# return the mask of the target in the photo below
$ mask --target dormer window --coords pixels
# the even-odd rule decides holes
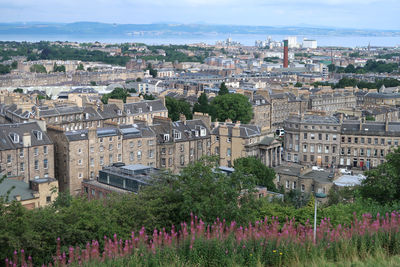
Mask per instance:
[[[200,130],[200,136],[204,137],[205,135],[206,137],[206,128],[203,128],[203,126]]]
[[[12,142],[15,143],[19,143],[19,135],[15,133],[11,133],[10,136]]]
[[[33,131],[34,134],[37,139],[38,140],[42,140],[42,132],[40,131]]]
[[[164,134],[163,137],[164,142],[165,141],[169,141],[169,134]]]
[[[127,114],[131,114],[131,113],[130,109],[127,109]]]
[[[117,111],[118,115],[122,115],[122,110],[119,110]]]
[[[174,132],[174,139],[181,139],[181,132],[176,130]]]
[[[152,111],[152,106],[149,106],[149,111]]]
[[[138,111],[140,113],[142,113],[142,108],[139,108]]]

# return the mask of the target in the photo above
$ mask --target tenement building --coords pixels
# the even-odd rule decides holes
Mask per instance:
[[[400,135],[400,122],[393,122],[353,121],[343,121],[341,132],[341,138],[340,159],[339,166],[356,167],[364,169],[368,169],[376,167],[385,161],[385,156],[391,151],[399,145]]]
[[[46,132],[46,128],[45,123],[27,122],[29,123],[11,124],[0,124],[0,166],[1,172],[9,178],[13,178],[19,180],[29,183],[30,180],[47,177],[54,178],[54,160],[53,143]]]
[[[83,179],[90,180],[95,178],[103,167],[111,165],[114,163],[141,164],[148,166],[156,166],[156,136],[152,129],[143,124],[136,124],[132,125],[125,125],[94,129],[89,129],[65,132],[61,127],[49,126],[48,132],[55,144],[56,170],[56,177],[59,181],[60,191],[68,191],[74,195],[79,194],[81,187],[81,183]]]
[[[347,109],[356,107],[356,96],[351,92],[345,92],[343,93],[319,94],[311,95],[309,98],[308,109],[316,111],[324,111],[328,115],[333,115],[337,111],[341,109]]]
[[[203,156],[211,154],[211,144],[210,131],[205,123],[201,119],[187,120],[184,115],[181,114],[180,121],[172,122],[171,119],[163,117],[153,117],[153,125],[149,127],[156,133],[157,139],[157,161],[156,168],[169,169],[176,173],[189,164],[198,160]]]
[[[260,127],[253,125],[228,122],[223,123],[219,122],[216,122],[211,133],[212,136],[211,141],[211,150],[214,155],[219,155],[220,161],[220,165],[223,166],[232,167],[235,159],[250,156],[258,156],[258,144],[261,140],[261,131]]]
[[[331,116],[305,115],[304,116],[296,115],[291,115],[284,123],[285,132],[284,151],[284,157],[286,161],[299,163],[305,165],[316,165],[325,166],[338,165],[339,161],[338,154],[339,156],[341,123],[338,118]]]

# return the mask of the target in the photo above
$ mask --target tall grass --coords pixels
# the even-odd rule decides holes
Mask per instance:
[[[182,223],[178,232],[174,226],[169,233],[165,229],[159,230],[154,230],[153,235],[147,235],[144,227],[138,233],[132,232],[131,238],[125,240],[119,239],[115,234],[113,238],[104,237],[104,247],[100,248],[99,241],[93,240],[84,247],[69,247],[66,251],[62,251],[60,241],[58,240],[57,252],[52,263],[46,266],[221,266],[278,266],[301,265],[306,263],[313,264],[320,262],[345,262],[351,260],[361,260],[374,255],[382,255],[386,256],[400,254],[400,214],[396,212],[382,216],[378,213],[376,217],[365,213],[359,221],[354,213],[354,220],[350,224],[333,226],[327,218],[322,219],[317,228],[316,235],[316,242],[313,241],[313,227],[308,221],[303,225],[298,223],[293,219],[280,224],[277,218],[265,219],[246,226],[239,226],[234,222],[228,224],[223,220],[217,219],[212,225],[206,225],[202,220],[193,215],[190,224]],[[25,254],[15,252],[13,258],[5,262],[7,267],[16,266],[31,266],[31,259],[25,260]]]

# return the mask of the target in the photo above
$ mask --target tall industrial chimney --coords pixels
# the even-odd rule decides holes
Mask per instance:
[[[283,64],[283,68],[288,68],[288,40],[284,40],[283,43],[284,41],[284,53]]]

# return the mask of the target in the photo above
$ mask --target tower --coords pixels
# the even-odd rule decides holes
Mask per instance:
[[[288,40],[284,40],[283,43],[284,41],[284,49],[283,64],[283,68],[288,68]]]

